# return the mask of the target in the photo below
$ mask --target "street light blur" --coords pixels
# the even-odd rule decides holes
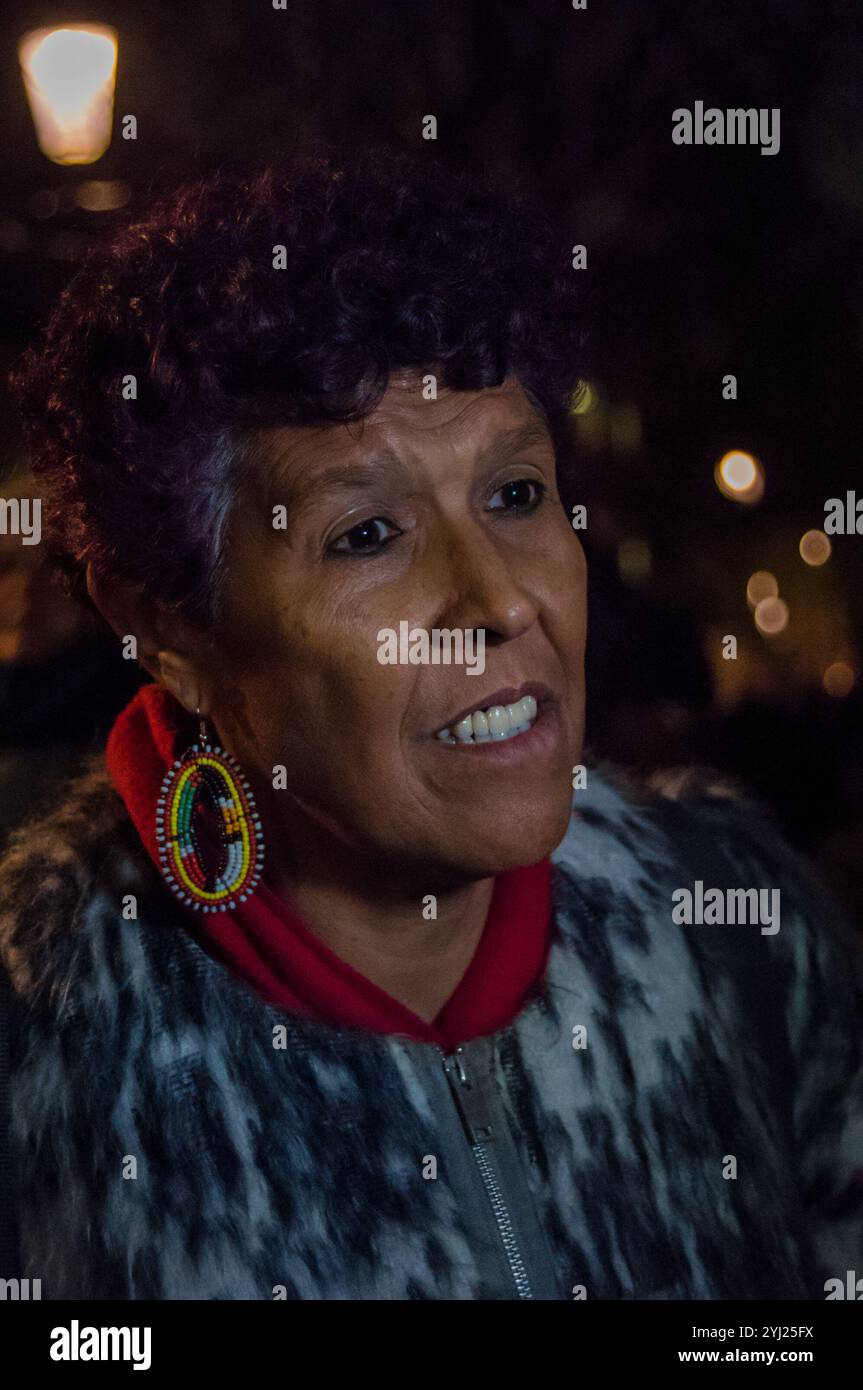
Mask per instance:
[[[117,53],[117,34],[111,26],[82,24],[31,30],[21,38],[18,50],[23,79],[40,149],[53,162],[64,165],[95,163],[108,148],[111,138]]]

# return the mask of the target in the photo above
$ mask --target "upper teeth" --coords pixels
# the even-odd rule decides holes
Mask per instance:
[[[531,695],[527,695],[520,700],[506,706],[493,706],[483,710],[477,710],[467,715],[451,728],[444,728],[437,733],[437,738],[451,742],[480,742],[511,737],[527,729],[537,717],[537,700]]]

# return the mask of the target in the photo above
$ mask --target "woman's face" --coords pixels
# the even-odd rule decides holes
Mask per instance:
[[[569,819],[572,767],[580,758],[583,728],[586,607],[584,554],[558,497],[552,440],[515,379],[497,389],[441,393],[427,401],[420,377],[405,372],[392,380],[379,408],[358,424],[267,430],[262,439],[268,464],[247,483],[228,538],[224,617],[216,637],[216,655],[205,674],[218,734],[249,775],[264,815],[292,863],[316,847],[360,849],[362,864],[429,884],[466,881],[541,859],[559,843]],[[488,707],[495,692],[533,682],[547,687],[552,697],[529,732],[471,747],[453,746],[435,736],[467,709]],[[382,664],[378,658],[381,629],[399,629],[402,622],[412,629],[485,630],[484,672],[469,675],[469,664]],[[273,790],[273,768],[286,768],[286,790]],[[287,529],[273,526],[274,508],[286,507]]]

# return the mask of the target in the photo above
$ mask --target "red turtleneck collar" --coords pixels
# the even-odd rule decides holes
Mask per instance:
[[[183,908],[187,924],[201,946],[279,1009],[377,1033],[391,1033],[437,1044],[448,1051],[469,1039],[496,1031],[511,1021],[544,971],[550,937],[551,867],[548,858],[534,865],[506,871],[496,878],[488,915],[478,946],[464,976],[433,1022],[429,1024],[328,949],[292,906],[261,881],[248,899],[232,911],[205,914]],[[156,803],[165,772],[195,739],[184,711],[166,689],[154,683],[143,686],[117,719],[109,735],[106,752],[108,771],[155,866],[159,865],[156,835]]]

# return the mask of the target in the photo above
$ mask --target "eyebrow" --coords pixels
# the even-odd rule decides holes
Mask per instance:
[[[533,423],[500,433],[477,457],[477,463],[484,465],[490,462],[495,462],[523,449],[541,443],[551,446],[551,439],[548,431],[543,425]]]
[[[394,482],[404,478],[404,469],[398,455],[391,449],[385,448],[357,463],[331,465],[313,474],[303,474],[286,484],[280,484],[272,491],[280,493],[279,501],[286,507],[289,530],[293,528],[308,508],[324,496],[335,497],[364,489],[371,491],[387,480]],[[488,466],[530,446],[541,443],[550,444],[549,432],[541,425],[531,424],[500,433],[477,455],[476,466]]]
[[[403,470],[396,455],[391,450],[384,450],[367,459],[353,464],[331,465],[313,474],[305,473],[289,482],[274,485],[273,496],[286,507],[289,530],[293,528],[307,510],[323,496],[334,497],[353,493],[360,489],[372,490],[388,479],[395,481],[403,477]]]

